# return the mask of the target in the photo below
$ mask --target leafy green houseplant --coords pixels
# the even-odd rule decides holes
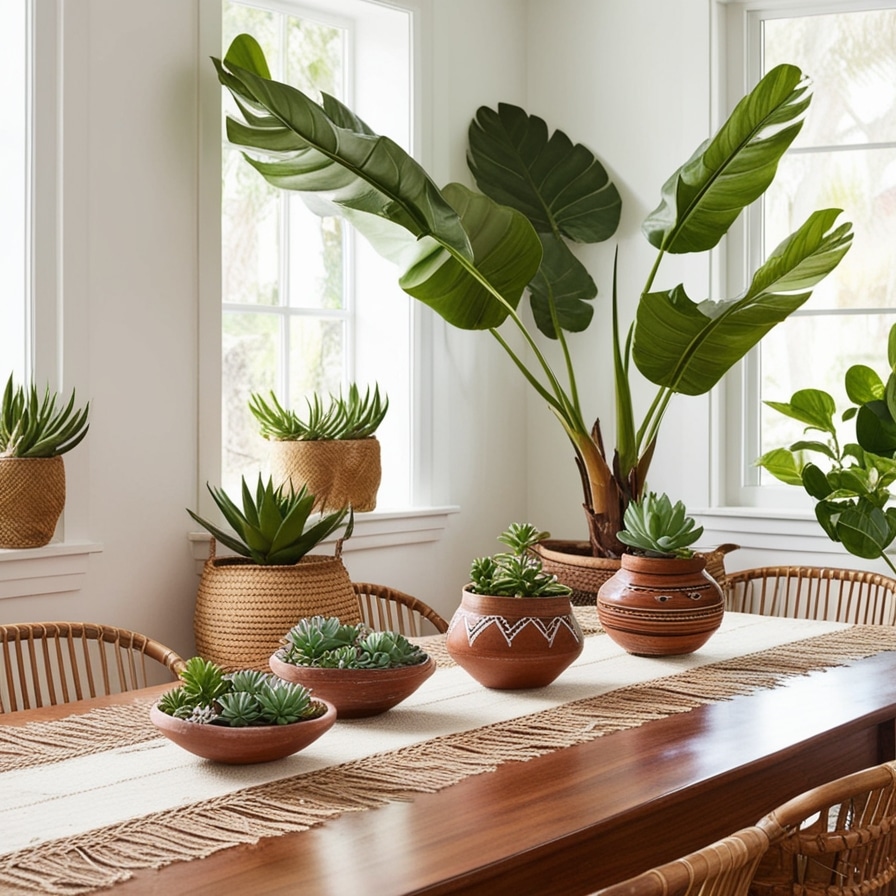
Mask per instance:
[[[194,634],[198,653],[227,669],[266,668],[268,658],[282,633],[297,619],[318,614],[335,615],[347,622],[360,622],[360,609],[350,578],[341,558],[341,542],[352,534],[353,515],[349,507],[321,515],[314,513],[315,497],[304,488],[276,487],[259,475],[254,492],[243,479],[240,505],[219,488],[208,487],[215,502],[232,531],[226,531],[188,508],[189,515],[212,535],[210,555],[202,570],[194,615]],[[309,553],[342,527],[342,537],[337,540],[335,556]],[[216,540],[234,552],[237,557],[215,557]]]
[[[228,139],[247,150],[245,159],[274,186],[301,192],[316,213],[343,215],[385,256],[399,265],[399,286],[458,328],[489,331],[560,422],[571,443],[581,475],[592,554],[618,558],[627,548],[617,539],[626,505],[643,493],[661,425],[673,394],[703,395],[774,326],[807,301],[813,287],[837,265],[851,244],[851,225],[837,223],[839,209],[815,211],[798,230],[786,238],[752,276],[743,294],[735,299],[692,301],[681,284],[659,287],[656,276],[666,255],[707,252],[715,248],[743,209],[766,191],[780,160],[800,130],[810,99],[807,83],[794,65],[777,66],[739,103],[721,129],[666,181],[657,207],[641,227],[657,255],[641,290],[632,326],[622,326],[614,279],[609,345],[615,367],[615,448],[606,449],[599,425],[586,422],[566,334],[588,326],[595,287],[565,242],[604,239],[615,230],[620,200],[591,154],[559,132],[549,136],[544,122],[513,107],[480,113],[471,131],[470,161],[481,194],[454,182],[440,188],[416,162],[387,137],[380,136],[340,102],[326,94],[319,105],[294,88],[271,79],[265,58],[255,39],[243,33],[234,40],[223,60],[214,59],[219,79],[235,98],[243,120],[228,118]],[[564,361],[562,371],[555,371],[521,315],[519,305],[527,287],[532,295],[534,322],[543,333],[558,340]],[[636,369],[658,389],[639,422],[633,406],[632,381]],[[517,351],[499,328],[507,321],[522,336],[525,352]]]
[[[226,763],[244,763],[268,761],[285,757],[311,743],[332,726],[336,718],[336,709],[302,686],[286,682],[270,673],[257,670],[240,670],[227,673],[218,665],[198,655],[188,660],[181,674],[182,684],[164,694],[150,712],[150,719],[162,733],[176,744],[202,757]]]
[[[66,403],[47,386],[42,396],[33,385],[29,388],[16,386],[11,375],[5,387],[0,404],[0,548],[30,548],[45,545],[51,540],[65,503],[65,476],[63,455],[77,446],[88,432],[89,403],[78,408],[74,389]]]
[[[353,382],[346,393],[331,394],[327,402],[317,393],[306,400],[306,412],[302,415],[284,407],[272,391],[268,400],[259,393],[250,395],[249,408],[259,424],[261,434],[270,444],[270,459],[272,475],[278,484],[290,484],[295,488],[305,487],[316,496],[315,510],[333,510],[348,506],[361,513],[374,510],[382,474],[380,444],[374,435],[388,411],[388,397],[380,393],[378,385],[362,393]]]
[[[270,668],[281,678],[306,685],[335,705],[341,718],[355,718],[376,715],[394,707],[413,693],[435,670],[435,662],[419,645],[413,644],[399,632],[375,631],[363,623],[347,624],[338,618],[318,615],[299,620],[285,635],[282,646],[270,658]]]
[[[789,402],[766,402],[770,407],[803,424],[805,433],[820,433],[820,437],[807,437],[764,453],[756,462],[783,483],[803,488],[815,502],[815,516],[827,536],[855,556],[866,559],[882,559],[895,575],[896,566],[886,551],[896,538],[896,507],[887,506],[894,496],[891,489],[896,479],[896,328],[894,324],[889,333],[886,381],[867,365],[852,365],[845,374],[845,392],[852,404],[842,412],[841,422],[854,421],[855,441],[841,443],[835,418],[837,413],[835,401],[829,393],[815,389],[802,389],[793,394]]]

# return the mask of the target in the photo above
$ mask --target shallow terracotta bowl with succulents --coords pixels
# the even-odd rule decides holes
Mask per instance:
[[[286,757],[310,745],[335,724],[337,715],[335,707],[303,687],[283,681],[269,673],[249,669],[227,673],[218,665],[199,656],[189,659],[180,674],[183,684],[163,694],[150,711],[150,720],[164,736],[182,748],[198,756],[221,763],[238,764],[266,762]]]
[[[180,747],[202,758],[225,764],[242,764],[259,763],[282,759],[307,747],[333,726],[337,717],[336,708],[326,700],[315,697],[315,701],[326,705],[326,712],[318,717],[286,724],[234,727],[196,723],[165,714],[155,704],[150,711],[150,719],[163,735]]]
[[[317,616],[303,619],[284,637],[285,645],[270,657],[270,669],[281,679],[302,685],[336,707],[339,718],[359,718],[380,714],[396,706],[416,691],[435,671],[436,661],[397,632],[376,632],[362,624],[342,624],[338,618]]]

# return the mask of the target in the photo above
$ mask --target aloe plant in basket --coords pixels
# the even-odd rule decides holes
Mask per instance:
[[[630,653],[645,655],[676,655],[690,653],[701,647],[720,626],[724,613],[724,598],[720,585],[705,571],[706,559],[691,548],[703,532],[680,500],[673,503],[667,495],[647,492],[639,500],[629,503],[624,518],[625,528],[619,532],[619,539],[633,551],[622,555],[620,569],[600,587],[596,602],[598,619],[608,635]]]
[[[573,612],[569,597],[571,589],[545,570],[540,559],[532,553],[532,548],[549,534],[528,523],[512,523],[497,539],[511,550],[475,559],[471,562],[470,581],[463,589],[460,603],[449,624],[446,647],[452,658],[484,686],[501,689],[540,687],[549,684],[581,654],[584,640],[580,625]]]
[[[585,329],[591,321],[595,284],[565,243],[606,239],[615,231],[621,200],[592,152],[514,106],[500,106],[497,113],[481,110],[471,130],[470,161],[481,194],[455,182],[440,188],[410,156],[330,95],[319,104],[291,86],[272,80],[263,52],[250,34],[236,36],[223,60],[214,59],[220,82],[231,92],[243,117],[227,119],[229,141],[246,149],[245,159],[273,185],[305,194],[315,212],[345,216],[381,253],[399,266],[399,286],[458,328],[489,331],[550,409],[568,436],[581,477],[592,554],[618,558],[626,548],[617,538],[626,505],[642,495],[664,417],[674,394],[699,395],[708,392],[768,331],[807,301],[813,287],[839,263],[853,239],[850,224],[837,224],[840,209],[816,210],[752,275],[741,296],[731,299],[693,301],[680,283],[660,287],[656,278],[666,255],[714,250],[741,211],[768,189],[781,158],[799,132],[810,101],[808,82],[796,66],[782,65],[772,69],[738,105],[714,137],[702,144],[662,187],[659,204],[641,226],[657,257],[644,279],[631,327],[624,326],[614,277],[607,349],[614,354],[616,446],[606,447],[593,408],[585,415],[566,334]],[[520,312],[520,300],[529,287],[537,329],[560,344],[563,368],[555,371]],[[641,420],[637,421],[632,392],[635,369],[658,388]],[[508,321],[525,343],[521,352],[499,328]]]
[[[227,673],[218,665],[198,655],[188,660],[181,674],[182,684],[164,694],[150,711],[150,719],[163,734],[181,747],[205,758],[228,763],[262,762],[282,758],[307,746],[332,726],[336,719],[335,708],[303,686],[285,682],[274,675],[256,670],[243,670]]]
[[[369,386],[362,395],[356,383],[351,383],[346,393],[331,394],[326,401],[316,393],[306,400],[306,412],[302,415],[284,407],[272,391],[268,400],[259,393],[250,395],[249,408],[259,424],[261,435],[270,442],[270,459],[272,474],[278,484],[290,483],[296,488],[304,486],[317,497],[315,510],[332,510],[348,506],[359,512],[373,511],[382,474],[379,440],[374,435],[388,411],[388,397],[381,394],[377,384],[371,393]]]
[[[65,473],[62,455],[76,447],[85,437],[89,428],[89,402],[83,407],[77,407],[75,389],[66,403],[47,387],[41,397],[35,387],[16,386],[11,375],[5,387],[0,405],[0,548],[31,548],[45,545],[51,540],[65,503]]]
[[[232,530],[228,532],[189,509],[189,515],[212,535],[211,550],[200,579],[194,616],[194,632],[198,652],[228,669],[264,668],[283,631],[299,618],[317,614],[336,615],[348,622],[360,622],[360,609],[350,578],[341,558],[341,542],[352,534],[353,514],[349,507],[325,514],[314,514],[315,496],[303,487],[296,491],[290,486],[275,487],[270,478],[265,482],[260,474],[253,493],[243,478],[240,506],[220,488],[208,487],[217,507]],[[310,553],[324,540],[342,528],[342,537],[337,540],[334,556]],[[216,557],[215,540],[236,553],[236,557]]]
[[[402,634],[390,631],[375,631],[363,623],[347,625],[338,618],[318,616],[301,619],[285,634],[283,646],[270,657],[270,667],[280,678],[306,685],[335,705],[341,718],[354,718],[375,715],[390,709],[408,697],[435,671],[435,662],[419,645],[413,644]]]

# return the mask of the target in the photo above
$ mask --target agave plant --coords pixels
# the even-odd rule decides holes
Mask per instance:
[[[300,685],[283,681],[270,673],[248,670],[226,673],[216,664],[197,656],[188,660],[181,674],[183,684],[165,693],[158,702],[159,709],[166,714],[195,723],[237,727],[289,724],[318,717],[326,711],[326,705],[312,699],[310,690]]]
[[[374,631],[364,624],[344,624],[336,617],[315,616],[302,619],[285,636],[285,644],[278,653],[280,659],[290,664],[326,668],[363,669],[385,669],[419,664],[427,660],[427,654],[398,632]]]
[[[690,558],[693,554],[691,547],[703,533],[703,527],[697,526],[693,518],[689,517],[683,503],[679,500],[673,504],[667,495],[647,492],[639,500],[630,502],[624,514],[625,529],[618,533],[619,540],[628,546],[648,556],[661,557]]]
[[[887,506],[894,497],[893,489],[896,482],[896,328],[895,324],[888,334],[887,383],[872,369],[864,365],[852,365],[845,374],[845,391],[852,405],[841,413],[841,421],[854,421],[856,441],[841,443],[835,419],[837,405],[829,393],[815,389],[802,389],[793,394],[789,402],[765,402],[773,409],[803,424],[806,433],[820,433],[817,437],[800,439],[786,447],[774,448],[755,461],[782,482],[802,487],[815,502],[816,518],[828,537],[854,555],[866,559],[882,559],[896,575],[896,567],[886,551],[896,538],[896,507]]]
[[[189,515],[220,542],[238,554],[250,558],[260,565],[295,564],[323,540],[345,523],[344,539],[350,537],[353,527],[353,514],[348,507],[323,515],[310,522],[316,498],[303,487],[297,492],[290,486],[274,487],[271,478],[265,483],[259,474],[254,496],[243,476],[242,483],[242,509],[235,504],[223,489],[207,486],[214,500],[233,532],[228,533],[188,509]]]
[[[743,209],[766,192],[779,162],[799,132],[810,101],[808,82],[794,65],[773,68],[737,106],[715,136],[701,145],[662,187],[660,202],[641,227],[657,254],[644,283],[631,328],[621,325],[614,278],[611,332],[615,374],[616,446],[606,450],[598,423],[587,424],[564,331],[582,330],[590,320],[593,288],[558,233],[572,240],[603,238],[614,232],[619,200],[590,154],[557,131],[549,138],[543,121],[503,107],[494,116],[481,113],[471,133],[471,163],[481,194],[455,183],[439,188],[421,167],[388,137],[378,135],[346,106],[325,94],[320,105],[291,86],[272,80],[262,49],[251,35],[237,35],[223,60],[214,59],[220,82],[231,92],[243,117],[226,122],[229,141],[250,151],[244,157],[271,185],[300,192],[316,213],[344,216],[385,256],[399,265],[399,286],[459,328],[488,330],[559,420],[572,445],[582,480],[592,553],[615,558],[627,547],[617,539],[626,505],[643,494],[660,427],[673,394],[706,394],[765,334],[808,300],[812,288],[836,267],[852,243],[851,225],[837,223],[840,209],[817,210],[775,249],[736,299],[693,301],[680,284],[659,288],[656,277],[666,254],[705,252],[715,248]],[[518,310],[525,288],[531,290],[535,320],[542,331],[560,341],[565,372],[554,371]],[[640,423],[636,419],[631,384],[635,368],[658,388]],[[498,328],[507,320],[521,334],[526,351],[518,351]]]
[[[79,410],[75,405],[76,395],[74,389],[67,403],[59,405],[59,396],[47,387],[42,399],[33,385],[26,390],[23,386],[15,386],[12,375],[7,382],[0,407],[0,457],[43,458],[64,454],[78,445],[86,435],[88,428],[89,403]]]
[[[557,581],[556,576],[545,572],[539,558],[531,554],[530,550],[538,542],[549,537],[549,533],[538,529],[530,523],[512,523],[497,539],[512,549],[508,552],[503,552],[487,557],[476,558],[472,561],[470,573],[471,583],[470,589],[473,593],[496,596],[523,597],[544,597],[569,595],[572,589]]]
[[[261,434],[265,439],[282,441],[341,440],[354,440],[368,438],[373,435],[383,420],[388,409],[388,397],[381,396],[377,385],[371,395],[369,387],[362,396],[355,383],[349,385],[348,394],[331,395],[327,406],[316,393],[306,400],[308,413],[302,418],[294,411],[284,408],[274,393],[270,392],[270,401],[265,400],[260,393],[251,393],[248,407],[259,423]]]

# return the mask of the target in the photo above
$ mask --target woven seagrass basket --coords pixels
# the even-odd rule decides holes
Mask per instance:
[[[275,486],[290,482],[297,491],[303,484],[316,498],[314,509],[318,511],[331,511],[350,506],[358,513],[375,510],[377,493],[381,479],[381,465],[380,444],[374,436],[366,439],[350,440],[274,441],[270,442],[270,461],[271,473]]]
[[[215,557],[215,541],[212,539],[209,556],[204,565],[197,594],[194,616],[194,633],[197,654],[218,664],[227,671],[242,669],[269,670],[268,658],[281,644],[284,636],[301,618],[315,615],[336,616],[346,623],[361,622],[359,603],[341,556],[341,542],[337,544],[336,556],[307,555],[295,565],[259,565],[244,557]]]
[[[61,455],[47,458],[0,458],[0,548],[32,548],[46,545],[53,537],[58,520],[64,507],[66,492],[64,463]]]

